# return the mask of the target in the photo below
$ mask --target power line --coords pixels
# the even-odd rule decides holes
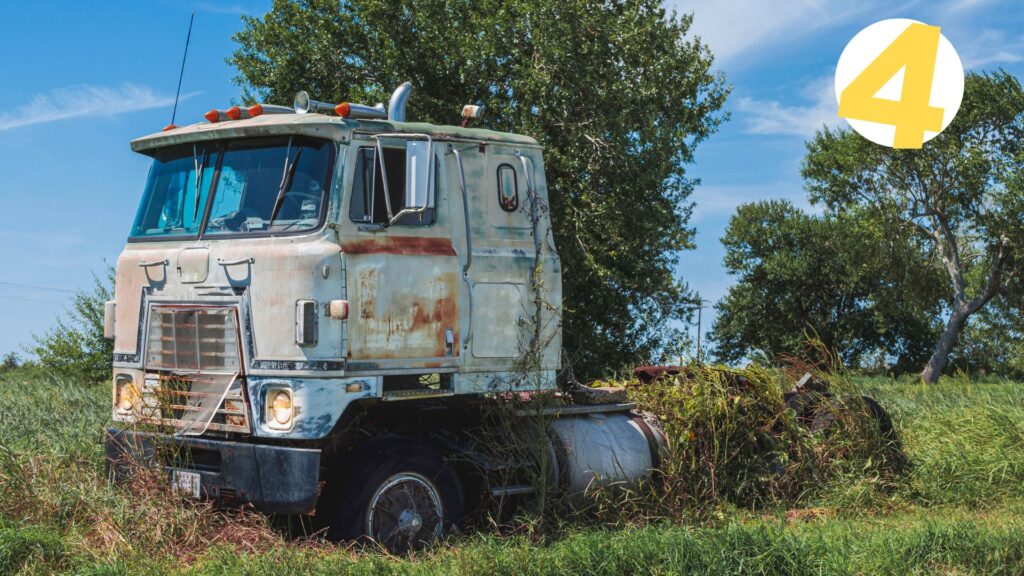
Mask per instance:
[[[76,290],[58,288],[41,286],[35,285],[5,282],[0,282],[0,285],[13,287],[33,289],[57,292],[76,293]]]
[[[0,295],[0,298],[30,302],[40,303],[53,304],[61,305],[66,303],[54,301],[26,298],[14,296]]]

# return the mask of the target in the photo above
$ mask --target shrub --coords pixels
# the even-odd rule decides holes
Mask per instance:
[[[93,285],[90,291],[80,290],[75,294],[72,306],[53,328],[43,335],[34,337],[35,343],[31,350],[38,358],[41,365],[57,376],[70,380],[88,383],[98,382],[109,378],[112,366],[113,342],[104,337],[104,304],[113,297],[114,269],[109,266],[104,277],[93,276]]]
[[[14,352],[8,352],[0,361],[0,372],[13,370],[18,368],[21,364],[21,360],[18,354]]]

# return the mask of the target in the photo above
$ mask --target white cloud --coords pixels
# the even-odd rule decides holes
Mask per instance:
[[[875,12],[881,7],[892,8],[890,4],[877,1],[841,2],[825,0],[792,0],[785,2],[767,2],[763,0],[667,0],[665,5],[682,13],[694,13],[692,32],[701,37],[710,48],[719,66],[726,64],[736,64],[738,57],[752,53],[771,54],[772,48],[801,39],[818,32],[847,22],[859,16]]]
[[[757,134],[796,136],[806,138],[811,136],[823,126],[838,127],[841,121],[837,114],[838,106],[835,94],[833,77],[829,75],[818,79],[806,85],[803,94],[804,105],[787,105],[774,100],[763,100],[747,97],[740,97],[737,101],[737,110],[747,125],[747,132]]]
[[[33,96],[29,103],[18,107],[11,112],[0,114],[0,132],[28,126],[87,116],[113,116],[128,112],[171,106],[174,101],[173,95],[160,94],[147,87],[126,83],[116,88],[84,85],[66,87]],[[196,94],[182,94],[182,101]]]

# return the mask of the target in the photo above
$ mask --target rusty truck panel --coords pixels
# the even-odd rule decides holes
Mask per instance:
[[[385,264],[360,266],[354,280],[355,291],[352,302],[352,316],[358,320],[358,328],[353,331],[348,356],[359,359],[432,358],[457,355],[457,350],[449,342],[447,332],[454,343],[459,337],[459,279],[455,271],[445,272],[415,281],[410,281],[410,266],[424,266],[423,257],[394,256]]]

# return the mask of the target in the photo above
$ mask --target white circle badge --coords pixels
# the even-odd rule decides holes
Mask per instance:
[[[854,130],[872,142],[895,148],[920,148],[950,124],[960,107],[964,89],[964,71],[957,52],[938,27],[907,19],[890,19],[877,22],[863,29],[847,44],[838,61],[835,77],[835,90],[839,105],[839,116],[845,118]]]

